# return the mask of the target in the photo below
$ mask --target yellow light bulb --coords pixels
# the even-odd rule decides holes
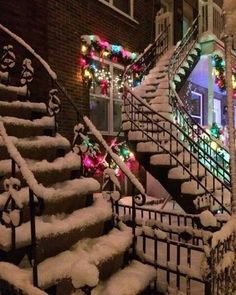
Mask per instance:
[[[87,46],[83,45],[82,44],[81,51],[82,53],[86,53],[87,51]]]
[[[216,142],[212,141],[211,144],[211,148],[214,150],[216,150],[218,146]]]

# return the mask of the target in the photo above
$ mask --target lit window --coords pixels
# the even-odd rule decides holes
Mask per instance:
[[[117,11],[123,14],[132,18],[134,18],[133,12],[133,8],[134,0],[98,0],[101,2],[107,5]]]
[[[123,72],[123,68],[121,65],[112,63],[112,62],[105,60],[102,61],[94,60],[95,73],[95,77],[92,82],[90,90],[90,117],[91,119],[99,130],[106,134],[113,135],[119,131],[121,126],[121,113],[123,84],[122,79]]]
[[[191,94],[190,103],[189,101],[190,107],[189,105],[191,115],[194,119],[198,124],[202,125],[203,118],[202,117],[202,94],[192,91],[191,90]]]

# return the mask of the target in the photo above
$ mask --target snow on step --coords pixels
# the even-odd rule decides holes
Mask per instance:
[[[198,185],[198,184],[195,180],[191,180],[191,181],[184,182],[181,186],[181,193],[185,195],[195,195],[197,196],[205,194],[206,191],[205,190],[202,186]]]
[[[45,292],[33,286],[33,284],[30,280],[29,277],[29,273],[26,271],[21,270],[18,266],[5,262],[0,262],[0,279],[5,281],[12,285],[16,288],[22,290],[23,294],[34,295],[48,295]]]
[[[177,135],[177,131],[172,131],[172,133],[170,134],[164,131],[162,132],[147,132],[143,133],[142,131],[129,131],[128,134],[128,139],[131,141],[149,141],[152,139],[159,142],[164,141],[170,140],[170,139],[172,135],[175,136]]]
[[[46,127],[53,128],[54,128],[55,124],[54,119],[53,117],[45,116],[40,119],[31,120],[27,120],[14,117],[0,116],[0,120],[7,125],[18,125],[26,127],[43,127],[48,128]]]
[[[154,165],[159,166],[157,165],[164,166],[177,166],[177,161],[169,154],[157,154],[159,155],[154,155],[150,157],[150,164],[152,165]]]
[[[64,137],[57,133],[55,137],[47,136],[39,136],[24,138],[19,138],[12,136],[8,136],[17,148],[31,149],[40,149],[44,147],[66,148],[70,148],[70,142]],[[5,145],[3,142],[1,136],[0,139],[0,146]]]
[[[22,86],[7,86],[1,83],[0,84],[0,90],[12,92],[16,93],[18,95],[26,96],[27,92],[27,87],[26,85]]]
[[[90,238],[81,240],[69,250],[47,259],[38,265],[39,279],[39,286],[45,287],[53,285],[64,278],[71,278],[75,288],[79,288],[82,286],[87,285],[92,287],[97,285],[99,280],[99,275],[98,266],[112,258],[125,252],[132,244],[132,234],[129,229],[121,231],[117,229],[114,229],[106,235],[92,239]],[[31,276],[31,269],[28,269],[29,279]]]
[[[152,106],[156,104],[169,104],[170,100],[168,95],[159,95],[159,92],[156,92],[157,95],[151,100],[149,102]]]
[[[73,152],[69,152],[63,157],[56,158],[53,162],[48,162],[47,160],[37,161],[30,159],[25,159],[26,163],[27,163],[30,170],[34,173],[39,173],[53,171],[57,170],[58,171],[62,171],[67,169],[71,169],[76,170],[74,169],[79,169],[81,164],[81,160],[80,156]],[[9,173],[11,173],[11,160],[3,160],[1,161],[0,162],[0,175],[5,175]],[[19,171],[18,166],[16,170],[17,171]]]
[[[150,110],[150,109],[144,106],[140,107],[139,106],[139,110],[145,113],[149,113],[153,111],[156,112],[163,112],[170,113],[172,112],[172,108],[169,103],[165,104],[166,103],[161,103],[159,104],[152,104],[151,107],[152,110]]]
[[[185,152],[181,152],[178,156],[178,158],[182,164],[183,163],[185,165],[189,165],[191,161],[191,163],[196,163],[197,161],[193,156],[192,157],[190,152],[183,151]]]
[[[171,113],[161,112],[158,114],[152,114],[150,118],[147,116],[149,118],[144,117],[143,114],[140,113],[136,114],[129,114],[123,113],[122,116],[122,121],[128,121],[130,120],[130,116],[134,121],[146,122],[150,122],[151,120],[156,121],[164,121],[165,119],[170,120],[174,119],[173,118],[173,115]]]
[[[46,104],[42,103],[28,102],[30,101],[25,102],[19,101],[14,101],[10,102],[6,101],[0,101],[0,108],[3,107],[9,107],[22,109],[22,108],[26,109],[30,109],[35,111],[39,111],[43,112],[47,110]]]
[[[180,166],[180,167],[173,168],[169,170],[168,177],[170,179],[182,179],[182,180],[186,179],[186,180],[190,179],[190,177],[189,173]],[[186,168],[195,176],[202,177],[205,175],[205,169],[200,164],[198,170],[198,164],[192,164],[191,166],[191,170],[190,168]]]
[[[154,267],[149,266],[137,261],[132,261],[129,266],[128,266],[116,273],[112,276],[106,281],[101,283],[94,289],[92,291],[91,295],[115,295],[113,294],[120,295],[132,295],[139,294],[148,287],[151,282],[155,280],[156,275],[156,271]]]
[[[63,214],[36,217],[36,235],[38,239],[60,235],[67,233],[76,229],[85,229],[85,228],[103,221],[110,219],[112,215],[111,207],[109,202],[105,200],[101,197],[96,197],[92,206],[76,210],[72,213],[67,215]],[[30,244],[31,240],[30,227],[30,222],[27,222],[16,228],[16,247],[19,248]],[[0,225],[0,229],[1,233],[0,238],[0,249],[7,251],[11,249],[11,229],[4,226]]]
[[[93,178],[82,178],[78,179],[68,180],[67,181],[56,183],[50,186],[49,188],[42,185],[43,184],[38,184],[37,196],[44,200],[46,202],[59,202],[68,198],[74,195],[77,195],[79,199],[79,197],[84,195],[98,192],[100,189],[100,183]],[[21,189],[18,193],[16,201],[18,206],[21,208],[28,203],[29,199],[28,198],[28,187],[26,187]],[[4,192],[4,193],[0,194],[0,208],[4,208],[3,207],[8,197],[8,194]]]
[[[76,288],[86,285],[93,286],[97,285],[99,278],[99,273],[97,267],[100,264],[110,259],[116,255],[124,253],[132,244],[132,234],[130,230],[126,229],[121,231],[115,228],[106,235],[92,239],[90,238],[81,240],[77,243],[69,250],[65,251],[38,264],[39,287],[44,288],[57,284],[58,281],[71,278]],[[14,270],[14,273],[17,273],[17,278],[23,279],[24,285],[32,285],[32,268],[22,269],[18,268],[17,266],[11,267],[12,265],[0,262],[0,273],[3,272],[1,268],[5,269],[5,265],[9,265],[10,269]],[[41,292],[42,293],[28,293],[30,294],[41,295],[46,294]]]
[[[132,126],[132,129],[133,131],[142,129],[140,130],[154,131],[158,131],[162,130],[156,125],[151,124],[153,123],[145,122],[141,122],[137,121],[133,122],[136,124],[133,124],[129,121],[125,122],[122,125],[123,130],[126,131],[130,130]]]
[[[216,199],[221,202],[226,206],[228,207],[231,206],[231,192],[228,190],[224,190],[222,193],[222,190],[216,190],[213,194]]]

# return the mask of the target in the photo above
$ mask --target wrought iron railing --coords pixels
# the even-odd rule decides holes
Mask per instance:
[[[230,186],[229,159],[229,154],[226,148],[222,145],[218,143],[218,150],[212,148],[210,141],[211,142],[217,141],[198,124],[195,121],[188,112],[185,107],[176,91],[174,81],[175,77],[178,73],[178,71],[183,63],[187,58],[191,52],[195,45],[197,41],[198,27],[198,18],[196,18],[192,25],[184,37],[180,42],[177,47],[170,61],[168,69],[168,75],[170,84],[169,88],[169,92],[170,102],[172,106],[173,113],[175,122],[187,133],[193,138],[195,139],[191,141],[192,148],[197,148],[201,145],[202,155],[199,159],[201,163],[208,166],[214,175],[220,178],[224,181],[228,189]],[[222,151],[219,154],[219,148]]]
[[[224,206],[224,192],[230,192],[230,177],[227,169],[228,165],[227,161],[221,156],[216,153],[204,137],[206,137],[214,139],[199,125],[193,120],[184,107],[178,95],[175,90],[173,82],[174,78],[182,64],[195,45],[198,32],[198,17],[192,24],[185,36],[177,46],[170,60],[168,70],[169,84],[170,82],[169,91],[170,104],[172,105],[174,116],[174,120],[172,121],[158,113],[148,104],[134,93],[127,85],[125,85],[124,98],[124,112],[127,120],[131,122],[131,130],[138,130],[142,132],[142,136],[146,138],[157,145],[159,150],[163,150],[171,156],[170,164],[176,163],[182,167],[184,172],[190,175],[190,179],[196,180],[198,188],[200,187],[204,189],[206,194],[212,201],[211,203],[220,205],[220,202],[226,212],[230,213],[230,210]],[[174,149],[171,145],[169,150],[165,149],[160,143],[159,139],[160,135],[156,130],[168,135],[170,143],[175,142],[183,151],[184,155],[182,161],[177,158],[174,154]],[[214,196],[210,189],[216,190],[216,184],[220,184],[221,196],[220,201]],[[204,183],[198,180],[200,166],[204,169]],[[193,175],[191,166],[194,162],[197,163],[197,177]],[[142,129],[139,122],[150,127],[148,132]],[[190,158],[189,168],[184,164],[187,154]],[[211,186],[209,190],[209,179],[205,176],[212,175],[213,180]],[[141,112],[142,106],[148,110],[149,114]],[[128,75],[125,72],[125,80]],[[165,122],[160,124],[160,120]],[[173,135],[173,130],[177,135]],[[157,136],[155,140],[153,135]]]
[[[148,74],[149,70],[155,66],[159,58],[169,49],[168,38],[169,34],[170,26],[166,26],[163,30],[161,34],[157,37],[153,43],[146,47],[146,48],[142,54],[138,57],[136,61],[129,66],[128,66],[126,70],[125,71],[124,78],[125,80],[126,76],[130,75],[135,77],[135,73],[137,72],[141,72],[142,73],[142,77],[140,77],[141,79],[144,75]]]
[[[236,272],[236,264],[235,260],[236,244],[235,218],[235,217],[232,216],[230,220],[217,232],[213,233],[212,238],[208,242],[208,247],[205,248],[206,252],[206,260],[207,266],[205,269],[205,279],[208,279],[210,284],[210,289],[209,293],[213,295],[224,294],[230,295],[235,293],[236,289],[236,284],[235,280]]]
[[[12,38],[15,45],[20,47],[28,57],[23,62],[23,69],[20,76],[20,83],[16,83],[16,77],[19,73],[12,70],[16,63],[16,57],[13,46],[9,45],[4,47],[3,56],[1,60],[1,72],[2,82],[1,87],[14,92],[16,96],[21,96],[21,100],[35,100],[38,98],[31,95],[36,93],[34,90],[39,82],[39,78],[34,85],[34,70],[33,66],[42,72],[42,87],[37,87],[37,89],[43,89],[40,99],[45,96],[48,88],[49,101],[45,101],[47,104],[48,115],[54,118],[54,130],[46,135],[53,135],[57,130],[57,119],[62,107],[60,97],[62,97],[69,102],[75,113],[78,121],[81,126],[83,125],[83,130],[77,129],[77,135],[74,140],[72,147],[73,152],[76,152],[82,156],[82,152],[79,147],[83,140],[82,133],[86,135],[88,130],[91,126],[87,117],[83,116],[74,101],[70,96],[62,85],[58,82],[56,74],[44,60],[23,40],[0,24],[0,31],[7,35],[7,39]],[[17,169],[17,176],[20,172],[25,179],[29,188],[29,203],[31,218],[32,252],[33,280],[34,286],[38,286],[37,261],[35,227],[35,197],[39,195],[38,190],[38,184],[34,177],[16,148],[10,141],[3,124],[1,122],[1,134],[8,149],[9,154],[12,159],[12,176],[15,176]],[[121,164],[119,158],[104,141],[100,133],[98,140],[99,140],[113,161],[119,165],[122,171],[132,183],[133,197],[133,208],[135,208],[135,204],[142,205],[145,201],[145,191],[141,184],[135,179],[134,175]],[[14,198],[9,194],[9,199],[4,209],[7,213],[0,216],[6,217],[1,219],[4,224],[8,219],[10,211],[18,209],[14,203]],[[19,222],[16,226],[13,221],[8,222],[12,229],[12,248],[14,251],[16,244],[16,227],[21,225],[21,212],[19,212]],[[135,255],[135,249],[136,239],[135,228],[133,228],[133,255]],[[157,52],[152,51],[152,56],[156,56]],[[165,42],[163,38],[163,47]],[[33,64],[30,58],[33,58]],[[135,219],[135,215],[132,217]],[[93,134],[97,136],[98,134]]]
[[[176,212],[172,211],[163,210],[159,210],[154,208],[148,208],[144,206],[140,207],[136,207],[136,218],[138,218],[142,220],[150,220],[159,221],[164,223],[170,226],[179,226],[181,225],[185,226],[189,226],[196,229],[199,228],[200,220],[198,215],[189,214]],[[121,201],[118,205],[116,213],[121,217],[124,216],[126,221],[126,216],[131,216],[132,212],[132,206],[131,206],[127,204],[122,204],[122,202]],[[217,219],[217,227],[220,228],[227,222],[227,220]]]
[[[191,140],[190,136],[184,133],[182,129],[172,121],[167,119],[162,115],[153,111],[152,107],[149,105],[142,99],[135,95],[131,89],[127,86],[125,86],[125,91],[123,96],[124,102],[124,111],[127,118],[131,125],[130,130],[138,130],[142,132],[142,137],[156,145],[158,150],[170,155],[170,165],[176,164],[183,168],[183,173],[186,173],[191,179],[196,181],[197,187],[203,189],[206,195],[209,199],[209,206],[218,205],[220,210],[224,211],[230,214],[230,210],[223,204],[227,204],[224,193],[228,188],[222,180],[214,177],[211,185],[214,192],[217,184],[222,192],[220,201],[216,198],[209,187],[210,181],[206,176],[212,171],[207,167],[200,164],[199,159],[202,155],[202,150],[200,146],[196,149],[194,153],[189,150],[189,146],[180,137],[187,137],[190,142]],[[164,146],[161,139],[162,133],[168,136],[170,144],[169,148]],[[176,147],[181,149],[184,157],[180,160],[175,153]],[[145,122],[149,127],[148,131],[141,129],[139,122]],[[200,181],[200,166],[201,166],[204,171],[204,183]],[[149,110],[148,114],[140,110],[140,105],[144,106]],[[196,173],[193,173],[192,166],[195,162],[197,169]],[[185,166],[185,159],[189,158],[189,166]],[[198,199],[198,207],[200,207],[200,199]],[[172,145],[175,141],[176,146]],[[157,129],[161,132],[156,132]]]

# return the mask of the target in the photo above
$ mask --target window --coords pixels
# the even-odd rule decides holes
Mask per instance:
[[[221,125],[222,124],[221,113],[221,101],[218,99],[214,99],[214,107],[213,118],[213,122],[217,123],[217,125]]]
[[[121,65],[112,63],[112,62],[104,60],[101,62],[97,60],[94,60],[94,65],[96,69],[96,78],[92,82],[90,90],[90,116],[96,127],[101,131],[106,134],[113,135],[117,133],[120,129],[121,125],[121,121],[122,91],[123,91],[122,84],[123,67]]]
[[[190,104],[189,108],[190,108],[191,115],[198,124],[202,125],[202,94],[192,91],[191,92],[191,96],[189,104]]]
[[[134,0],[99,0],[99,1],[115,10],[116,11],[130,18],[134,21],[136,22],[134,19]]]

